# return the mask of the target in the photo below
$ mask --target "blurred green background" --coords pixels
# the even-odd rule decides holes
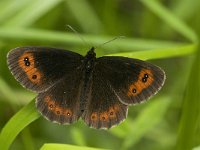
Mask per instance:
[[[22,150],[51,149],[86,149],[89,147],[105,149],[170,150],[174,149],[179,150],[196,150],[200,148],[200,53],[198,45],[200,32],[200,0],[90,0],[0,0],[0,128],[1,132],[0,137],[0,149]],[[59,125],[49,122],[38,114],[34,106],[34,98],[36,94],[25,89],[20,86],[13,77],[9,71],[6,62],[6,56],[8,51],[13,48],[23,46],[44,46],[68,49],[84,55],[91,46],[97,46],[109,40],[119,36],[125,36],[125,38],[121,38],[102,46],[96,50],[98,56],[109,55],[125,56],[147,60],[161,67],[165,70],[167,78],[166,82],[161,91],[148,102],[138,105],[129,107],[128,118],[121,124],[109,130],[98,130],[92,129],[87,126],[80,120],[76,123],[66,126]],[[87,45],[75,34],[66,25],[71,25],[81,36],[86,41]]]

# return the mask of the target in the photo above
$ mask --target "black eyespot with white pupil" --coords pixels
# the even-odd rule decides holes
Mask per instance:
[[[147,82],[148,76],[149,78],[148,74],[144,74],[143,79],[142,77],[142,82]]]
[[[135,89],[133,89],[132,92],[135,93],[138,91]]]
[[[148,74],[144,74],[144,78],[148,78]]]
[[[25,57],[24,59],[24,63],[26,66],[30,66],[30,62],[28,57]]]

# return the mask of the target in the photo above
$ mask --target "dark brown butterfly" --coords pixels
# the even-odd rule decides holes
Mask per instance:
[[[128,105],[131,105],[139,103],[147,99],[159,91],[165,80],[165,74],[163,70],[156,66],[144,61],[123,57],[116,57],[108,56],[97,58],[93,47],[88,51],[86,57],[70,51],[55,48],[41,47],[20,47],[12,50],[8,53],[8,66],[17,81],[26,88],[38,93],[36,100],[36,106],[40,113],[49,120],[55,122],[62,124],[70,124],[82,118],[87,125],[94,128],[104,128],[106,129],[118,124],[127,117]]]

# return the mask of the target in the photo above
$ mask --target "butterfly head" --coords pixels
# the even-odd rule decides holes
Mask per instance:
[[[95,48],[93,46],[87,53],[87,55],[85,57],[88,59],[96,58]]]

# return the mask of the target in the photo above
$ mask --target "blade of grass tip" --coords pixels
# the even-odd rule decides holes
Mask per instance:
[[[197,45],[195,44],[189,44],[191,45],[186,45],[178,47],[163,49],[156,49],[148,51],[147,50],[143,51],[130,52],[124,53],[120,53],[110,54],[106,56],[123,56],[132,58],[136,58],[144,60],[153,59],[166,58],[170,57],[174,57],[178,56],[187,55],[191,54],[195,52],[197,48]]]
[[[126,136],[123,141],[121,148],[122,149],[128,149],[137,143],[143,136],[160,122],[164,119],[163,117],[167,110],[171,102],[171,101],[170,97],[160,97],[160,98],[156,100],[151,102],[133,122],[134,123],[129,124],[129,131],[128,131]]]
[[[176,150],[191,150],[197,143],[196,144],[197,141],[195,140],[199,139],[199,135],[195,134],[198,132],[198,128],[200,125],[200,113],[199,109],[200,103],[200,91],[199,93],[200,85],[200,50],[196,53],[196,57],[192,67],[190,76],[186,87],[186,91],[184,96],[183,99],[182,114],[181,119],[179,125],[179,129],[177,141],[176,146]]]
[[[78,22],[79,24],[83,29],[86,33],[102,33],[103,31],[103,29],[102,24],[100,20],[96,14],[96,13],[93,9],[88,2],[89,1],[79,1],[65,0],[67,8],[72,12],[72,13]],[[89,23],[88,20],[86,23],[86,18],[90,18],[90,19]]]
[[[139,0],[152,11],[159,17],[164,21],[167,23],[174,29],[182,35],[189,40],[190,40],[195,43],[199,42],[198,41],[198,38],[194,31],[190,28],[181,20],[173,15],[172,13],[163,6],[161,5],[159,1],[153,0]]]
[[[49,144],[44,144],[41,148],[40,150],[105,150],[107,149],[93,148],[89,147],[77,146],[66,144],[59,144],[47,143]]]
[[[35,100],[32,100],[29,104],[24,107],[11,118],[6,124],[3,128],[0,134],[0,148],[1,150],[5,150],[9,149],[9,148],[13,141],[20,132],[27,126],[32,122],[40,117],[40,115],[36,109],[35,104]]]
[[[45,14],[60,3],[63,0],[31,0],[28,5],[21,10],[17,15],[13,17],[9,20],[7,21],[2,25],[7,26],[23,27],[28,26],[32,24],[42,16]]]

